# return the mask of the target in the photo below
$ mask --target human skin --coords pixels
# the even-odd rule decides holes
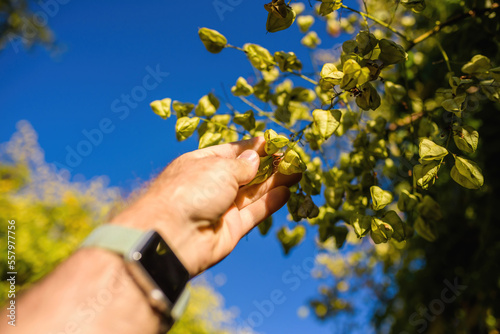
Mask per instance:
[[[163,237],[189,272],[192,277],[219,262],[232,251],[240,239],[259,223],[283,206],[289,198],[289,187],[300,180],[301,174],[285,175],[277,173],[261,184],[246,186],[256,175],[259,164],[259,155],[264,156],[264,138],[259,137],[249,140],[215,146],[187,153],[174,160],[131,205],[111,219],[110,223],[145,230],[154,229]],[[161,325],[160,316],[152,309],[143,292],[129,274],[121,257],[103,249],[88,248],[79,250],[58,267],[51,274],[21,296],[16,303],[17,315],[16,327],[9,326],[5,320],[0,323],[0,333],[140,333],[158,333]],[[5,310],[1,319],[7,319]]]

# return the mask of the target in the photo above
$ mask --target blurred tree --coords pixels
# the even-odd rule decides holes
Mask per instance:
[[[19,121],[18,130],[12,137],[10,141],[0,145],[0,254],[7,254],[7,226],[9,220],[15,220],[15,249],[16,257],[15,268],[17,272],[16,282],[17,292],[21,292],[50,272],[59,263],[70,255],[93,228],[106,220],[112,210],[120,206],[122,202],[119,190],[107,186],[106,178],[98,177],[88,181],[80,182],[70,181],[69,174],[57,171],[44,161],[44,154],[37,142],[37,134],[27,121]],[[235,332],[234,314],[224,309],[223,298],[205,280],[201,279],[190,285],[191,295],[187,310],[170,333],[218,333],[222,334]],[[6,255],[0,258],[0,291],[8,291],[7,273],[9,271]],[[7,301],[7,294],[2,294],[0,301],[2,305]]]

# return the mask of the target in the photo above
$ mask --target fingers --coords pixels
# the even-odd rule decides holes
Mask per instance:
[[[272,189],[280,186],[284,186],[289,187],[296,183],[300,181],[302,174],[298,173],[299,174],[286,175],[279,173],[275,173],[268,179],[264,183],[248,186],[242,187],[239,191],[235,200],[235,204],[240,210],[244,208],[250,204],[255,202]]]
[[[264,137],[255,137],[250,139],[236,142],[213,146],[199,150],[195,151],[197,155],[203,156],[207,156],[214,155],[219,157],[228,158],[235,158],[242,154],[245,150],[252,150],[256,151],[261,156],[265,155],[264,145],[265,143]]]
[[[256,201],[248,205],[240,211],[242,232],[240,234],[240,238],[250,231],[253,227],[278,210],[288,201],[290,194],[288,187],[280,186],[270,190],[270,191],[262,196]]]
[[[227,166],[227,170],[234,178],[237,182],[239,186],[249,183],[253,179],[257,173],[259,167],[260,161],[258,153],[254,150],[247,150],[242,153],[235,159],[227,159],[226,162]]]

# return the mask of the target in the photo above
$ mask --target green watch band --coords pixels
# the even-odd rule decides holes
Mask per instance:
[[[84,241],[81,245],[81,247],[94,247],[103,248],[125,256],[129,253],[132,248],[140,241],[144,234],[144,231],[111,224],[105,224],[92,231],[91,233]]]
[[[189,290],[184,288],[189,278],[189,274],[171,250],[169,250],[170,257],[165,258],[166,262],[160,262],[159,264],[165,264],[167,269],[169,263],[174,265],[175,270],[171,271],[170,277],[175,276],[174,272],[179,272],[179,277],[175,283],[175,289],[179,289],[172,301],[169,298],[172,294],[161,289],[158,283],[165,282],[157,277],[144,277],[144,275],[158,274],[158,264],[153,270],[148,272],[146,267],[140,268],[140,262],[143,257],[150,253],[143,253],[148,247],[152,239],[159,241],[168,248],[164,240],[154,231],[146,231],[110,224],[104,224],[94,230],[84,241],[80,247],[96,247],[105,249],[114,252],[123,256],[130,270],[136,281],[149,296],[153,307],[157,308],[166,317],[167,325],[170,326],[180,317],[186,308],[189,297]],[[156,248],[159,243],[151,243]]]

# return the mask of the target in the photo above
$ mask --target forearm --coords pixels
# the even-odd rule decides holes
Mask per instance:
[[[128,273],[122,258],[110,252],[103,250],[91,248],[80,250],[63,263],[51,274],[20,298],[18,302],[18,320],[15,327],[7,326],[4,320],[0,326],[0,333],[37,333],[46,334],[75,333],[139,333],[143,334],[158,333],[160,326],[160,317],[154,312],[145,296],[136,283]]]

